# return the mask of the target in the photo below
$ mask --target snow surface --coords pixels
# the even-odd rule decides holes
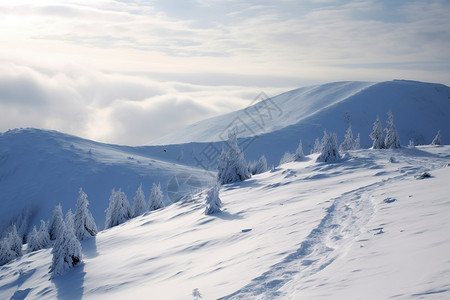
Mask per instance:
[[[197,287],[204,299],[391,299],[448,299],[450,295],[450,218],[449,180],[450,176],[450,146],[425,146],[411,149],[387,150],[352,150],[338,163],[329,164],[316,162],[317,155],[311,155],[301,162],[291,162],[242,182],[222,186],[220,194],[224,212],[209,217],[204,214],[205,196],[202,192],[191,198],[131,220],[119,226],[100,232],[97,237],[83,241],[83,263],[60,277],[52,280],[47,272],[51,261],[50,248],[25,255],[0,268],[0,299],[162,299],[193,299],[192,292]],[[428,171],[432,177],[419,180],[414,177]]]

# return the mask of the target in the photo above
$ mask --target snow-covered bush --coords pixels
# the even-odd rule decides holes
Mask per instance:
[[[355,148],[354,145],[353,135],[352,131],[351,124],[350,124],[347,130],[345,135],[344,140],[339,147],[340,151],[347,151],[352,150]]]
[[[63,218],[62,207],[60,204],[54,207],[53,215],[48,228],[50,237],[51,240],[55,240],[58,235],[60,230],[61,230],[61,223],[63,222]]]
[[[142,214],[146,211],[147,207],[147,203],[146,202],[144,193],[142,189],[142,184],[141,184],[136,191],[136,193],[133,199],[132,216],[135,217],[136,217]]]
[[[412,139],[409,140],[408,148],[414,148],[415,147],[414,140]]]
[[[386,127],[385,129],[386,135],[384,143],[386,145],[384,145],[386,149],[396,149],[401,147],[400,145],[400,141],[394,124],[394,120],[393,115],[391,111],[387,112],[388,116]]]
[[[150,197],[149,198],[149,211],[158,210],[156,209],[164,208],[165,206],[163,200],[163,194],[162,192],[160,183],[159,182],[157,186],[155,183],[153,183]]]
[[[328,162],[333,162],[337,161],[341,159],[341,156],[338,149],[337,138],[336,134],[334,133],[328,133],[324,130],[324,136],[322,140],[322,149],[321,153],[317,159],[317,161]]]
[[[77,200],[77,206],[74,218],[74,228],[76,237],[80,240],[82,240],[89,237],[94,236],[98,233],[98,229],[96,225],[93,217],[91,213],[88,208],[89,202],[87,198],[87,194],[80,188],[79,192],[79,196]]]
[[[248,169],[252,176],[253,175],[260,174],[266,172],[268,169],[267,165],[267,161],[264,155],[262,155],[257,162],[250,162],[248,166]]]
[[[35,226],[34,225],[32,230],[28,236],[28,251],[31,252],[46,248],[50,243],[50,239],[46,223],[42,220],[41,221],[39,231],[37,231]]]
[[[287,163],[295,161],[294,160],[294,154],[293,154],[289,152],[285,152],[281,159],[280,160],[279,166],[280,165]]]
[[[239,147],[237,141],[237,130],[236,129],[229,131],[227,145],[231,148],[227,151],[223,150],[218,160],[218,172],[217,179],[220,184],[225,184],[245,180],[251,177],[247,164],[244,157],[244,154]]]
[[[434,145],[441,145],[441,140],[440,129],[437,134],[433,140],[431,144]]]
[[[304,159],[305,157],[303,150],[302,141],[301,139],[299,142],[299,144],[293,157],[294,161],[300,161]]]
[[[372,149],[382,149],[386,146],[384,145],[383,130],[382,125],[378,115],[377,114],[376,120],[373,125],[373,130],[371,134],[370,133],[370,137],[373,141]]]
[[[360,143],[360,133],[358,133],[357,137],[354,141],[354,145],[353,146],[354,150],[357,150],[361,148]]]
[[[131,214],[130,207],[128,200],[125,194],[119,189],[117,192],[114,188],[109,199],[109,206],[106,210],[106,214],[105,229],[107,229],[125,222],[131,218]]]
[[[208,215],[220,212],[221,211],[222,203],[220,197],[219,199],[220,184],[216,183],[208,190],[206,197],[206,205],[205,214]]]
[[[12,227],[11,231],[9,233],[7,238],[9,241],[10,248],[11,250],[14,254],[15,258],[22,256],[22,239],[18,234],[17,229],[15,223]]]
[[[52,263],[50,267],[51,278],[54,278],[62,274],[74,266],[81,261],[82,256],[81,249],[81,245],[75,235],[74,229],[69,225],[73,224],[72,218],[70,214],[67,214],[67,222],[61,222],[61,230],[55,241],[52,251],[53,256],[52,259]]]
[[[0,240],[0,266],[1,266],[11,261],[16,258],[15,253],[11,250],[11,246],[8,238],[2,238],[4,239]]]

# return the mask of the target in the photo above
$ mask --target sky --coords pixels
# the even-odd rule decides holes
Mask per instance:
[[[394,1],[288,0],[271,1],[221,0],[154,0],[117,1],[109,0],[1,0],[0,5],[0,130],[31,127],[55,130],[102,142],[132,145],[143,145],[191,123],[246,107],[262,92],[271,96],[299,87],[345,80],[376,81],[403,79],[450,84],[450,1],[398,0]]]

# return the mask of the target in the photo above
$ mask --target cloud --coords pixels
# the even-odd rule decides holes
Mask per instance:
[[[245,107],[261,90],[272,95],[300,86],[339,80],[387,80],[401,78],[449,83],[450,39],[450,19],[446,17],[450,4],[444,0],[426,4],[421,1],[359,1],[323,0],[297,1],[285,0],[277,2],[262,0],[256,5],[251,1],[226,1],[208,0],[167,2],[163,1],[99,1],[75,0],[67,2],[18,0],[0,3],[0,35],[2,39],[2,51],[0,55],[0,130],[29,126],[54,129],[106,142],[143,144],[192,122]]]

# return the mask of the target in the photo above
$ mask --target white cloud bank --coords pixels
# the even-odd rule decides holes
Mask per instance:
[[[202,0],[197,2],[175,1],[82,1],[17,1],[1,1],[0,10],[0,131],[18,127],[34,127],[54,129],[101,141],[125,144],[144,144],[189,123],[246,106],[261,90],[271,95],[285,90],[309,84],[340,80],[386,80],[401,78],[450,84],[450,37],[449,2],[445,1],[301,1],[258,2]]]

